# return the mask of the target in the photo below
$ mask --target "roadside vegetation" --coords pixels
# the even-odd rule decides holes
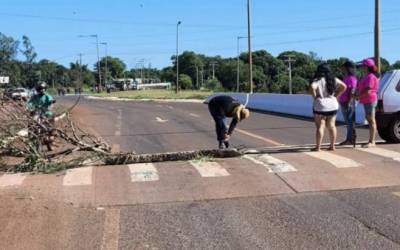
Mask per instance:
[[[210,96],[214,92],[208,91],[201,91],[185,90],[178,92],[180,93],[175,93],[175,91],[171,90],[133,90],[131,91],[127,91],[113,92],[109,94],[107,93],[93,94],[93,96],[102,97],[113,97],[139,100],[140,99],[190,99],[203,100]]]
[[[0,32],[0,54],[1,74],[10,77],[10,87],[22,87],[31,88],[39,81],[45,81],[50,87],[59,88],[72,88],[81,87],[85,90],[89,90],[96,84],[98,77],[97,65],[80,65],[77,60],[67,65],[62,65],[52,60],[44,59],[39,60],[32,42],[27,36],[22,37],[22,41],[6,35]],[[190,51],[185,51],[179,55],[180,88],[189,92],[184,92],[178,97],[172,93],[168,94],[170,98],[202,98],[205,94],[201,92],[191,92],[190,90],[205,89],[216,92],[237,90],[237,73],[238,61],[240,70],[239,79],[239,91],[248,91],[248,53],[242,53],[237,61],[236,57],[226,58],[200,54]],[[313,77],[318,64],[325,60],[331,66],[337,76],[341,76],[340,66],[347,58],[342,58],[323,59],[313,52],[305,53],[294,51],[284,51],[277,56],[271,55],[267,50],[253,51],[253,68],[254,92],[288,93],[288,84],[289,80],[287,59],[289,56],[296,61],[292,63],[293,83],[293,93],[303,93]],[[100,65],[101,79],[113,79],[130,78],[147,80],[151,79],[172,83],[173,89],[176,79],[176,56],[171,56],[171,66],[159,69],[149,67],[133,68],[129,69],[121,58],[110,56],[100,58]],[[164,98],[165,92],[147,92],[112,94],[128,98]],[[392,69],[400,69],[400,60],[391,64],[386,59],[382,58],[382,74]],[[108,76],[103,77],[106,71]],[[107,60],[107,72],[105,69]]]

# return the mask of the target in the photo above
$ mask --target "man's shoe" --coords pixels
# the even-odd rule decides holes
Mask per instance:
[[[342,142],[338,145],[340,146],[353,145],[353,143],[347,140]]]

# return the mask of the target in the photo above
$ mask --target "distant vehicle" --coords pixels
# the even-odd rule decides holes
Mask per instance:
[[[377,120],[378,132],[381,138],[388,142],[396,143],[400,143],[400,70],[395,70],[385,74],[381,79],[380,84],[380,88],[378,94],[378,106],[376,116]]]
[[[118,90],[123,91],[130,89],[132,89],[132,84],[134,83],[134,79],[128,78],[122,78],[120,79],[114,79],[112,82],[112,84],[114,84]]]
[[[10,92],[11,96],[12,99],[17,100],[25,100],[29,99],[29,91],[27,89],[23,88],[17,88],[15,89]]]
[[[115,84],[107,84],[106,89],[107,87],[107,90],[111,91],[109,92],[113,91],[117,91],[118,89]]]

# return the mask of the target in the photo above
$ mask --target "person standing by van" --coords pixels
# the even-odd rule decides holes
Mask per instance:
[[[355,114],[355,106],[353,100],[353,96],[356,90],[357,86],[357,78],[355,75],[355,64],[350,61],[346,61],[341,67],[341,69],[345,75],[343,81],[346,85],[346,91],[339,97],[339,101],[343,117],[346,124],[347,128],[346,140],[339,144],[342,145],[353,145],[353,141],[354,137],[353,132],[353,117]]]
[[[360,64],[365,74],[364,78],[359,82],[357,90],[358,90],[358,98],[360,103],[364,105],[364,107],[366,118],[369,124],[369,128],[370,134],[369,142],[362,146],[367,147],[374,147],[376,144],[375,140],[377,131],[377,128],[375,116],[378,98],[377,94],[379,87],[379,80],[376,75],[377,72],[377,68],[373,59],[366,59]]]
[[[337,98],[346,90],[346,84],[334,76],[332,71],[328,64],[324,63],[318,66],[314,81],[311,83],[310,92],[314,99],[313,106],[313,110],[316,127],[316,147],[313,151],[320,151],[324,134],[325,126],[327,126],[330,137],[330,150],[335,150],[335,146],[337,134],[336,125],[336,117],[339,106]]]

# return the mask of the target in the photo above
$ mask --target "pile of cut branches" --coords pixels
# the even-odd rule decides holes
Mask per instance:
[[[0,97],[0,171],[13,172],[39,172],[50,173],[67,169],[90,165],[92,166],[129,164],[174,161],[186,161],[204,157],[221,158],[237,157],[242,155],[241,151],[231,150],[206,150],[149,154],[121,153],[111,154],[111,149],[107,144],[96,137],[87,133],[76,125],[72,120],[69,112],[73,109],[54,111],[58,114],[54,120],[40,119],[36,119],[26,107],[26,103],[22,101],[16,101],[4,97]],[[52,138],[52,147],[48,148],[48,142],[46,139],[50,134]]]
[[[27,171],[50,172],[56,171],[62,169],[84,165],[110,154],[110,147],[104,142],[80,129],[71,119],[68,111],[63,112],[59,112],[55,119],[36,119],[26,107],[26,103],[22,101],[15,101],[4,96],[0,100],[0,171],[11,171],[16,172]],[[52,147],[50,149],[48,138],[52,137],[51,143]],[[11,162],[9,159],[15,159]]]

